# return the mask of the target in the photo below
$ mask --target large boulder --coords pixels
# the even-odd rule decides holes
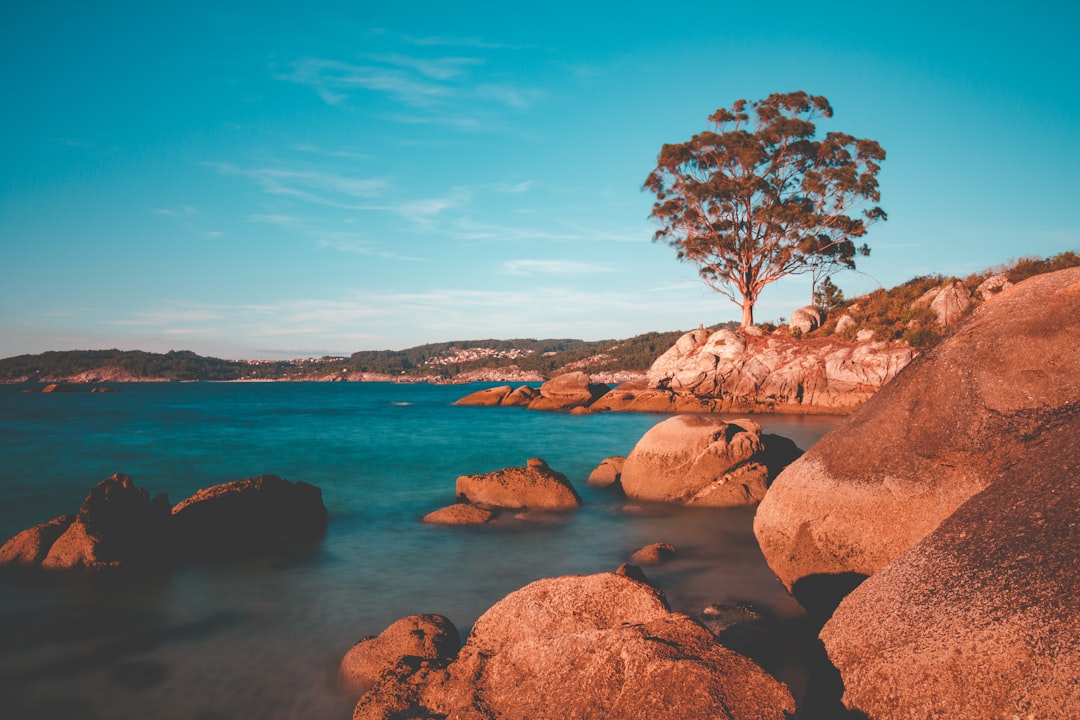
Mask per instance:
[[[74,521],[76,516],[72,514],[66,514],[24,530],[14,536],[0,547],[0,566],[29,567],[39,566],[46,557],[51,547],[62,534],[67,531]]]
[[[940,344],[918,359],[840,426],[828,434],[780,475],[757,511],[753,528],[771,569],[805,603],[831,605],[860,578],[876,573],[925,537],[967,500],[987,487],[991,479],[1036,449],[1045,431],[1080,403],[1080,327],[1075,309],[1080,302],[1080,267],[1030,278],[980,306]]]
[[[575,371],[558,376],[544,383],[539,390],[539,394],[529,402],[528,407],[533,410],[569,410],[579,407],[587,407],[610,389],[606,384],[594,383],[586,372]]]
[[[1076,519],[1080,500],[1080,416],[1074,410],[1062,425],[1042,429],[1039,445],[994,478],[990,487],[968,500],[928,536],[861,585],[840,604],[820,635],[844,682],[844,704],[873,718],[945,718],[964,720],[1071,717],[1080,706],[1080,524]]]
[[[283,546],[321,538],[325,531],[328,517],[320,489],[304,482],[293,483],[271,474],[229,482],[203,489],[176,505],[172,510],[173,534],[177,552],[182,555],[227,555],[277,549]]]
[[[624,462],[620,482],[627,497],[644,500],[720,507],[756,504],[764,497],[770,481],[770,463],[773,477],[799,452],[790,442],[778,437],[774,444],[783,451],[770,455],[760,424],[747,419],[729,421],[706,415],[684,415],[670,418],[654,426],[638,442]]]
[[[459,501],[478,505],[505,508],[560,509],[577,508],[581,503],[580,497],[565,475],[552,470],[543,459],[530,458],[525,467],[510,467],[488,473],[459,476],[456,481],[456,494]]]
[[[508,385],[501,386],[479,390],[471,393],[457,400],[453,405],[464,406],[474,406],[489,407],[501,405],[514,389]]]
[[[445,661],[451,659],[460,649],[460,636],[458,630],[448,618],[435,614],[420,614],[405,617],[393,623],[378,635],[363,638],[347,652],[339,667],[339,677],[347,687],[364,692],[371,688],[383,673],[405,660],[413,662],[428,661]]]
[[[399,672],[384,674],[377,685],[357,705],[353,720],[394,717],[442,717],[508,720],[546,718],[785,718],[796,709],[787,689],[751,661],[723,647],[711,633],[685,615],[669,612],[663,593],[649,585],[616,573],[539,580],[507,596],[480,617],[456,659],[444,668],[430,666],[414,672],[399,665]]]
[[[821,326],[824,316],[821,310],[813,306],[806,306],[792,311],[788,324],[791,330],[804,334],[811,332]]]
[[[52,544],[40,567],[51,570],[79,570],[94,571],[112,568],[127,568],[162,564],[165,559],[165,541],[168,529],[168,501],[162,496],[152,502],[146,490],[135,486],[130,476],[118,472],[94,486],[85,499],[74,520]]]

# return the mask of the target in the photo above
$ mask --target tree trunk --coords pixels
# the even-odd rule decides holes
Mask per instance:
[[[742,306],[742,316],[740,328],[744,328],[754,324],[753,319],[753,307],[755,303],[755,300],[752,296],[744,295]]]

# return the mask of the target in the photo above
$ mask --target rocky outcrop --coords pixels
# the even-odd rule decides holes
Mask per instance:
[[[456,493],[458,500],[476,505],[504,508],[522,508],[548,510],[577,508],[581,503],[580,497],[564,474],[552,470],[543,459],[530,458],[525,467],[511,467],[489,473],[459,476],[456,482]]]
[[[996,274],[988,277],[979,284],[974,293],[975,297],[982,301],[988,300],[1005,290],[1012,287],[1013,283],[1008,280],[1007,276],[1000,274]]]
[[[630,562],[637,565],[657,565],[665,562],[676,554],[677,548],[673,545],[669,543],[653,543],[637,550],[630,556]]]
[[[688,333],[654,363],[648,374],[648,392],[643,394],[653,403],[659,391],[673,398],[672,405],[682,412],[691,411],[696,404],[703,412],[848,412],[859,406],[894,377],[915,355],[913,348],[882,343],[850,343],[837,338],[801,341],[778,335],[760,337],[724,329],[714,332],[699,330]],[[632,388],[617,388],[610,396],[622,392],[631,396],[638,395]],[[623,405],[633,405],[635,401],[624,399]]]
[[[593,487],[602,488],[612,488],[621,490],[620,480],[622,471],[626,458],[621,456],[614,456],[603,459],[599,465],[591,472],[587,479],[587,484]]]
[[[929,534],[969,498],[987,488],[993,478],[1038,451],[1046,432],[1075,411],[1080,401],[1080,330],[1075,309],[1080,303],[1080,267],[1030,278],[981,305],[952,333],[779,475],[757,512],[753,528],[770,567],[804,604],[822,604],[826,613],[852,584],[881,570]]]
[[[429,524],[442,525],[475,525],[484,524],[492,520],[496,514],[491,510],[467,503],[457,503],[429,513],[423,517],[422,522]]]
[[[965,720],[992,718],[1064,718],[1080,707],[1080,527],[1076,512],[1080,504],[1080,414],[1075,411],[1060,425],[1039,430],[1040,440],[1026,455],[993,478],[990,487],[968,500],[928,536],[846,596],[822,631],[821,637],[844,682],[844,704],[873,718],[945,718]]]
[[[728,422],[719,418],[699,415],[683,415],[667,419],[650,429],[637,443],[625,461],[620,481],[627,497],[644,500],[716,507],[725,507],[757,504],[764,496],[771,479],[800,453],[791,442],[774,436],[763,436],[761,426],[747,418]],[[775,449],[770,453],[769,438],[774,438]]]
[[[66,514],[18,533],[0,547],[0,567],[7,566],[35,567],[40,565],[57,539],[68,530],[77,517],[72,514]]]
[[[464,406],[471,406],[492,407],[501,405],[514,389],[510,386],[506,385],[496,387],[483,389],[469,394],[456,401],[453,405]]]
[[[382,674],[404,661],[411,663],[449,661],[460,649],[460,636],[458,630],[448,618],[435,614],[420,614],[405,617],[393,623],[378,635],[363,638],[347,652],[340,665],[339,677],[345,685],[355,690],[365,692],[373,686]]]
[[[965,284],[959,281],[953,281],[942,286],[932,288],[912,303],[912,308],[928,307],[933,314],[938,325],[945,326],[952,326],[958,321],[971,304],[971,293]]]
[[[228,483],[202,490],[172,509],[166,495],[158,495],[151,500],[146,490],[135,486],[130,476],[118,473],[98,483],[87,496],[76,515],[66,515],[22,531],[0,547],[0,567],[42,568],[48,570],[73,571],[161,568],[176,559],[209,555],[230,555],[278,549],[288,545],[322,537],[328,518],[319,488],[300,482],[294,484],[271,475]]]
[[[670,612],[660,590],[626,576],[606,573],[539,580],[507,596],[479,618],[458,657],[444,667],[431,663],[417,670],[398,664],[396,672],[384,674],[374,688],[358,702],[353,720],[395,717],[444,717],[510,720],[553,717],[782,719],[795,710],[793,698],[783,686],[751,661],[724,648],[712,634],[686,616]]]
[[[608,385],[593,383],[589,375],[581,370],[557,376],[541,385],[538,396],[530,401],[528,407],[532,410],[547,410],[564,411],[591,405],[594,401],[609,390]]]
[[[177,504],[172,510],[173,539],[177,552],[182,555],[228,554],[257,552],[321,538],[327,526],[327,514],[320,489],[304,482],[293,483],[274,475],[267,474],[205,488]]]
[[[526,407],[541,393],[538,389],[527,385],[523,385],[516,388],[504,398],[501,404],[505,406]]]
[[[136,567],[160,564],[165,557],[168,509],[167,498],[152,502],[146,490],[136,487],[129,476],[118,473],[97,484],[86,497],[73,522],[55,539],[41,563],[42,568],[53,570],[99,570],[107,568]]]

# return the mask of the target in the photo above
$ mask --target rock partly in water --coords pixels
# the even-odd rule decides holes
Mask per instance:
[[[560,375],[544,383],[539,390],[539,394],[529,402],[528,407],[533,410],[545,410],[566,411],[579,407],[587,407],[610,389],[607,385],[593,382],[588,374],[581,370]]]
[[[531,458],[525,467],[511,467],[489,473],[459,476],[456,482],[456,494],[459,500],[476,505],[506,508],[554,509],[571,509],[581,505],[580,497],[564,474],[552,470],[543,459]]]
[[[627,497],[643,500],[718,507],[727,507],[757,504],[765,495],[771,477],[779,472],[779,463],[790,462],[791,441],[775,442],[783,451],[771,457],[759,424],[748,419],[725,421],[719,418],[699,415],[687,415],[670,418],[651,428],[639,441],[626,459],[621,477],[621,484]]]
[[[292,483],[275,475],[266,474],[257,477],[229,482],[203,489],[175,506],[172,512],[173,534],[176,552],[184,556],[223,555],[242,554],[271,550],[321,538],[327,526],[327,511],[319,488],[303,482]]]
[[[804,604],[818,605],[826,614],[860,579],[878,572],[930,533],[965,501],[988,486],[990,479],[1038,449],[1044,433],[1080,402],[1080,335],[1075,308],[1080,304],[1080,269],[1075,268],[1030,278],[977,308],[951,335],[914,363],[844,423],[832,431],[780,475],[757,511],[753,528],[770,567]]]
[[[1080,500],[1080,410],[1075,405],[1065,422],[1040,429],[1038,443],[994,478],[990,487],[968,500],[928,536],[861,585],[842,602],[820,634],[828,653],[844,680],[844,704],[874,718],[945,718],[964,720],[991,718],[1070,718],[1080,705],[1080,523],[1076,518]]]
[[[673,545],[669,543],[653,543],[637,550],[630,556],[630,562],[639,565],[657,565],[665,562],[676,554],[677,548]]]
[[[484,524],[495,518],[492,510],[467,503],[457,503],[429,513],[423,517],[422,522],[430,524],[443,525],[475,525]]]
[[[0,549],[0,566],[17,567],[35,567],[40,566],[54,543],[74,523],[76,515],[66,514],[22,531],[7,541]]]
[[[508,396],[513,392],[513,388],[508,385],[501,386],[480,390],[469,394],[456,401],[453,405],[464,406],[471,406],[492,407],[502,405]]]
[[[432,665],[414,672],[387,673],[358,703],[353,719],[400,717],[444,717],[511,720],[555,717],[781,719],[795,711],[794,701],[785,687],[749,660],[724,648],[707,630],[686,616],[670,612],[661,591],[626,576],[605,573],[591,576],[571,576],[537,581],[507,596],[481,616],[457,658],[443,668]]]
[[[621,456],[614,456],[603,459],[601,462],[590,474],[587,479],[587,484],[593,487],[602,488],[606,488],[621,489],[620,481],[622,469],[624,465],[626,458]]]
[[[94,571],[111,568],[125,568],[159,566],[166,560],[166,541],[168,529],[168,501],[162,496],[153,502],[146,490],[135,486],[129,475],[117,473],[96,485],[86,497],[74,520],[52,544],[41,564],[42,568],[52,570],[81,570]]]
[[[343,683],[354,690],[365,692],[373,686],[382,674],[404,661],[416,664],[425,661],[432,662],[447,661],[454,657],[460,648],[460,636],[458,630],[448,618],[437,614],[420,614],[405,617],[393,623],[378,635],[363,638],[347,652],[340,665],[339,676]]]
[[[527,407],[540,393],[539,389],[526,385],[522,385],[512,391],[502,402],[502,406]]]

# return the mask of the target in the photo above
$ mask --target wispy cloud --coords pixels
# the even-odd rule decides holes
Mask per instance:
[[[510,274],[529,275],[538,273],[553,274],[583,274],[606,273],[615,271],[611,267],[569,260],[538,260],[525,259],[521,260],[512,260],[504,262],[504,271]]]
[[[311,87],[327,104],[340,105],[359,92],[379,94],[415,111],[425,111],[414,122],[443,118],[456,118],[453,124],[465,128],[485,112],[484,106],[523,109],[531,108],[545,97],[543,91],[485,72],[489,66],[483,57],[454,55],[432,57],[399,52],[367,54],[355,61],[305,56],[292,62],[284,69],[271,69],[276,79]],[[430,39],[426,46],[450,45],[478,50],[489,50],[501,47],[479,43],[441,42]],[[417,46],[423,44],[414,38],[411,44]]]
[[[296,198],[310,202],[342,209],[366,209],[367,204],[357,204],[358,200],[368,200],[379,196],[388,184],[383,178],[371,178],[355,177],[313,169],[242,168],[229,163],[211,162],[205,164],[215,169],[222,175],[240,176],[250,178],[269,194]]]

